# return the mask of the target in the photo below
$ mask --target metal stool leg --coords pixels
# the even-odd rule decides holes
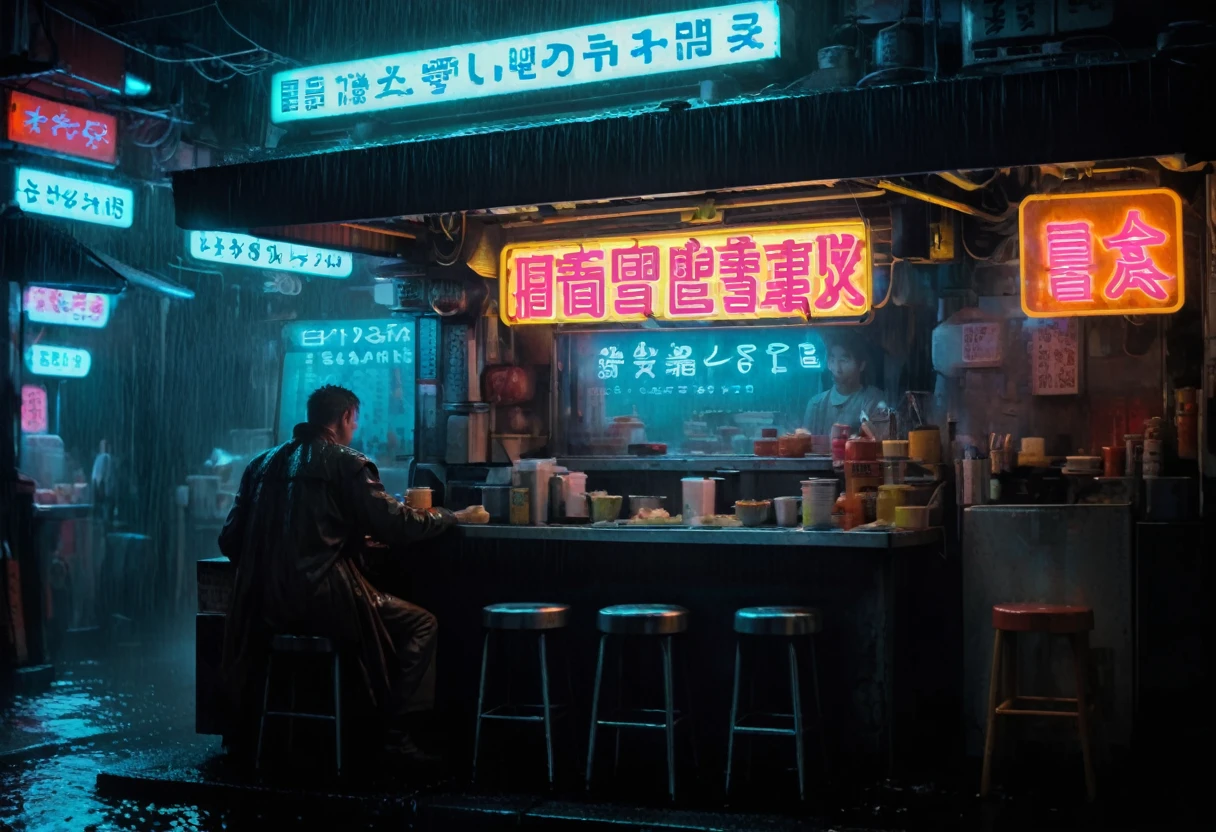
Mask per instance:
[[[787,646],[788,650],[795,740],[796,744],[796,757],[800,800],[805,800],[805,770],[803,724],[798,661],[794,639],[790,639]]]
[[[665,728],[669,792],[670,798],[674,801],[676,787],[674,741],[674,706],[671,651],[672,651],[672,636],[664,636],[661,642],[663,661],[665,712]]]
[[[812,634],[809,638],[813,689],[815,700],[816,715],[820,738],[820,745],[824,775],[828,775],[830,771],[827,748],[826,724],[824,720],[821,702],[817,665],[815,638]]]
[[[606,641],[608,637],[606,634],[601,636],[598,655],[594,686],[590,724],[590,732],[588,748],[588,755],[585,781],[587,790],[590,790],[593,771],[596,739],[598,723],[598,711],[601,688]]]
[[[728,756],[726,765],[725,786],[725,793],[729,797],[730,791],[738,706],[741,668],[741,639],[736,639],[736,646],[734,674],[728,741]]]
[[[546,637],[543,631],[539,634],[539,656],[541,677],[543,712],[549,786],[552,788],[554,784],[554,759],[552,737],[550,695],[546,643]]]
[[[1078,711],[1078,727],[1083,759],[1087,799],[1091,802],[1096,798],[1096,782],[1093,765],[1090,742],[1087,685],[1089,638],[1087,631],[1071,635],[1070,639],[1072,648],[1075,668],[1077,707]]]
[[[683,643],[680,655],[680,669],[684,700],[684,712],[689,722],[686,734],[689,738],[694,772],[699,771],[699,759],[697,738],[696,723],[693,717],[694,712],[690,681],[691,677],[688,668],[688,656],[687,643]]]
[[[995,745],[997,725],[997,708],[999,704],[1002,658],[1002,630],[995,630],[991,672],[986,731],[980,791],[980,796],[985,797],[989,794],[991,783],[991,764]]]
[[[261,768],[264,735],[268,706],[268,702],[274,662],[274,656],[272,653],[268,658],[267,665],[261,716],[260,716],[258,737],[255,760],[255,770],[260,770]]]
[[[618,714],[623,711],[623,693],[624,689],[623,680],[623,666],[626,649],[623,643],[617,657],[616,686],[616,706]],[[613,776],[614,780],[618,777],[622,728],[616,727],[614,731],[614,739]]]
[[[479,753],[481,730],[484,708],[484,700],[487,681],[487,665],[490,642],[491,630],[487,630],[484,637],[479,686],[475,732],[475,741],[472,762],[472,771],[471,782],[475,783],[477,775],[477,766]]]
[[[342,747],[343,739],[341,721],[341,690],[340,657],[336,651],[333,658],[334,717],[335,746],[336,773],[340,776],[342,769]]]

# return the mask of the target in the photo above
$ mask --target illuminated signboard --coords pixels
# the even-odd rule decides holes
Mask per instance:
[[[1077,316],[1159,314],[1177,312],[1184,304],[1184,275],[1181,201],[1176,193],[1165,189],[1151,189],[1029,196],[1020,205],[1021,302],[1024,313],[1033,318],[1053,318]]]
[[[507,246],[502,253],[500,292],[501,319],[510,324],[638,322],[649,317],[671,321],[734,321],[787,318],[820,319],[859,318],[871,309],[872,292],[871,256],[867,224],[860,219],[833,222],[683,231],[572,241],[533,243]]]
[[[45,387],[38,385],[23,385],[21,391],[22,398],[21,415],[21,430],[27,434],[44,433],[48,430],[48,418],[47,411],[48,399]]]
[[[130,189],[83,179],[55,174],[31,168],[18,167],[14,179],[14,201],[23,212],[124,228],[131,227],[133,211],[133,193]]]
[[[27,349],[25,355],[26,366],[35,375],[69,378],[82,378],[88,375],[91,368],[91,354],[84,349],[37,344]]]
[[[668,13],[515,37],[283,71],[273,75],[271,86],[271,120],[275,123],[372,112],[444,102],[567,87],[583,84],[742,64],[780,57],[780,16],[777,1],[740,3],[679,13]]]
[[[353,256],[347,252],[291,243],[287,243],[227,232],[191,231],[189,235],[189,250],[192,257],[217,264],[260,268],[333,278],[345,278],[351,275],[353,268]]]
[[[6,136],[9,141],[48,151],[111,165],[115,164],[117,149],[117,119],[113,116],[45,99],[18,91],[10,91]]]
[[[48,287],[32,286],[26,291],[24,302],[26,312],[30,322],[94,328],[105,328],[110,314],[111,299],[108,295],[102,294],[67,291]]]

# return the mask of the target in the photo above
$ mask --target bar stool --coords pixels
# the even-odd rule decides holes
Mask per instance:
[[[814,697],[824,770],[828,767],[815,652],[814,635],[822,630],[822,615],[818,609],[803,607],[751,607],[737,610],[734,619],[734,629],[737,635],[725,788],[726,794],[730,794],[735,738],[736,734],[779,736],[793,736],[796,746],[796,758],[800,799],[805,799],[804,729],[797,649],[798,641],[805,639],[809,649]],[[787,646],[792,714],[762,713],[749,713],[739,718],[738,709],[745,637],[783,638]]]
[[[986,733],[980,794],[982,798],[989,794],[991,783],[991,762],[995,747],[998,716],[1023,716],[1062,717],[1077,720],[1083,759],[1087,798],[1090,802],[1095,798],[1096,784],[1090,749],[1088,700],[1086,679],[1089,649],[1089,632],[1094,628],[1094,613],[1090,607],[1033,603],[996,604],[992,609],[992,621],[995,630]],[[1072,648],[1077,696],[1070,698],[1020,695],[1017,689],[1017,633],[1041,633],[1067,636]],[[1060,704],[1073,706],[1065,709],[1054,709],[1047,706]]]
[[[597,733],[600,726],[616,729],[618,759],[620,730],[624,728],[664,730],[665,734],[669,796],[674,801],[676,790],[675,757],[675,725],[689,715],[675,710],[672,660],[673,636],[687,631],[689,614],[685,608],[672,605],[646,604],[631,604],[605,607],[598,612],[597,626],[601,633],[593,694],[586,778],[586,788],[591,790]],[[658,638],[662,654],[664,709],[644,708],[626,712],[619,707],[611,719],[599,719],[599,710],[606,646],[612,636]],[[622,681],[618,663],[618,705]],[[644,717],[662,713],[662,722]]]
[[[289,723],[288,753],[291,753],[293,742],[293,722],[298,719],[329,721],[333,724],[335,741],[335,770],[340,775],[342,766],[341,693],[340,657],[332,641],[328,638],[290,635],[275,635],[271,639],[259,728],[254,770],[261,770],[266,720],[271,717],[287,719]],[[331,713],[302,712],[296,710],[296,695],[297,667],[292,667],[289,679],[290,691],[288,710],[269,710],[269,703],[276,665],[276,656],[281,661],[288,657],[295,659],[332,659],[333,708]]]
[[[552,735],[552,721],[554,707],[551,703],[546,635],[548,631],[563,629],[567,626],[570,606],[562,604],[536,603],[499,603],[483,607],[483,626],[485,630],[479,687],[475,742],[472,765],[472,782],[476,781],[482,722],[487,719],[509,721],[542,722],[544,727],[549,785],[553,787],[555,775]],[[492,634],[503,631],[524,631],[536,633],[539,653],[542,705],[515,705],[509,701],[489,709],[485,709],[485,697],[488,675],[488,660]],[[569,704],[555,706],[564,709]]]

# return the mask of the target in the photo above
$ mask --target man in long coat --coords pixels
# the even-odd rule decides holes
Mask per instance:
[[[389,728],[389,747],[411,763],[429,760],[409,738],[407,715],[433,707],[437,621],[427,610],[377,590],[360,571],[357,558],[368,538],[394,550],[440,534],[456,522],[458,516],[444,509],[411,510],[385,492],[374,463],[348,446],[357,426],[359,400],[352,391],[332,385],[317,389],[307,400],[307,422],[295,427],[292,440],[253,459],[245,470],[236,499],[219,539],[220,550],[236,565],[235,587],[225,630],[221,682],[230,716],[226,739],[231,753],[247,759],[254,743],[268,643],[272,634],[315,635],[334,639],[347,660],[344,676],[353,673]]]

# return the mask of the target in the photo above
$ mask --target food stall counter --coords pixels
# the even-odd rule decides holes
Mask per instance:
[[[893,531],[863,531],[813,530],[797,528],[750,528],[630,526],[554,525],[541,526],[505,525],[460,525],[455,532],[466,540],[523,540],[565,542],[641,543],[742,546],[765,546],[861,549],[895,549],[921,547],[941,540],[941,530],[936,528]]]

